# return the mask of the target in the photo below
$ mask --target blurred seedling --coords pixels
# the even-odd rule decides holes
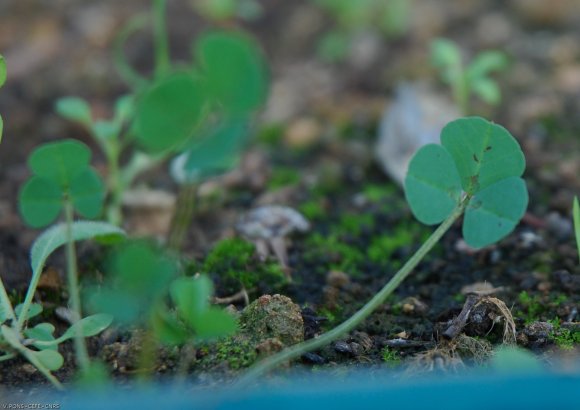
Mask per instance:
[[[387,38],[399,37],[405,34],[409,29],[411,9],[410,0],[391,0],[387,1],[379,0],[313,0],[314,5],[321,8],[333,18],[334,28],[325,33],[318,44],[319,54],[323,59],[333,62],[343,60],[348,53],[357,34],[365,32],[377,32]]]
[[[152,11],[155,68],[151,79],[141,75],[129,64],[124,53],[124,46],[131,36],[145,27],[149,20],[140,15],[130,22],[120,35],[115,52],[115,60],[121,74],[134,90],[132,94],[118,99],[112,121],[96,121],[92,119],[89,104],[77,98],[67,98],[58,102],[57,109],[61,115],[86,127],[104,152],[108,163],[107,184],[110,194],[106,207],[106,214],[111,223],[120,224],[122,220],[121,210],[123,194],[131,185],[137,176],[168,159],[174,158],[171,168],[172,174],[181,187],[169,237],[169,243],[174,248],[179,248],[192,215],[198,185],[201,181],[224,172],[236,165],[247,140],[253,114],[265,101],[268,89],[266,65],[261,51],[249,37],[233,31],[214,31],[203,34],[193,45],[194,64],[174,65],[170,60],[165,17],[166,0],[154,0]],[[126,151],[132,151],[126,164],[120,162]]]
[[[455,103],[464,115],[470,114],[472,96],[476,96],[491,106],[498,106],[501,101],[501,91],[497,82],[491,77],[492,73],[504,71],[508,65],[508,58],[504,53],[497,50],[491,50],[480,52],[469,63],[465,62],[461,51],[456,43],[447,39],[440,38],[433,40],[431,46],[431,63],[439,72],[442,81],[451,87]]]
[[[63,387],[51,372],[59,369],[64,364],[64,360],[58,351],[58,345],[71,338],[79,339],[96,335],[109,326],[112,321],[112,316],[105,314],[97,314],[75,321],[60,337],[54,337],[55,328],[52,324],[45,322],[30,326],[31,320],[42,313],[42,306],[32,302],[47,259],[54,251],[64,245],[68,248],[73,241],[78,241],[101,237],[110,240],[116,237],[121,237],[125,234],[118,228],[105,223],[86,221],[78,221],[69,226],[65,224],[58,224],[52,227],[39,236],[31,248],[31,257],[32,277],[23,303],[13,308],[2,281],[0,279],[0,349],[3,353],[0,357],[0,361],[10,360],[18,355],[22,355],[44,375],[57,388]],[[91,366],[88,362],[88,357],[83,357],[82,346],[77,352],[77,363],[84,367],[83,372],[87,372]]]
[[[176,345],[207,340],[228,335],[234,332],[237,327],[235,319],[222,309],[210,306],[209,301],[213,291],[212,283],[206,276],[186,277],[182,275],[176,259],[156,246],[142,241],[130,242],[115,250],[108,265],[105,286],[90,288],[87,292],[92,310],[107,313],[114,317],[117,324],[124,327],[139,326],[145,329],[146,335],[139,364],[140,368],[146,372],[153,367],[155,348],[158,342],[170,345]],[[167,304],[168,295],[172,305]]]
[[[119,229],[111,225],[74,221],[75,212],[86,218],[94,218],[100,215],[104,196],[103,184],[98,174],[89,165],[91,153],[88,147],[82,143],[74,140],[66,140],[58,142],[45,144],[37,148],[28,158],[28,165],[33,174],[22,187],[19,193],[19,210],[25,222],[35,228],[41,228],[54,222],[60,215],[64,213],[64,223],[57,225],[40,237],[37,243],[49,249],[64,244],[66,248],[67,277],[70,307],[76,321],[67,336],[73,336],[77,362],[83,372],[91,367],[84,339],[87,329],[95,329],[94,318],[84,318],[82,322],[78,322],[82,316],[78,279],[76,254],[74,241],[108,233],[121,233]],[[32,281],[17,319],[12,327],[3,326],[3,334],[12,346],[18,346],[16,342],[21,343],[20,337],[25,321],[30,318],[30,312],[34,312],[32,302],[44,259],[39,262],[33,248],[33,274]],[[62,362],[52,350],[42,350],[41,356],[52,359],[45,363],[47,369],[59,368]],[[55,329],[43,323],[40,330],[46,339]],[[28,354],[27,358],[34,357],[28,352],[16,347],[21,354]],[[104,316],[97,316],[101,318],[98,323],[104,325]],[[50,345],[61,343],[59,339]]]
[[[374,311],[385,302],[387,298],[412,271],[463,214],[463,235],[467,244],[474,248],[480,248],[495,243],[510,233],[524,215],[529,200],[525,182],[521,177],[525,168],[525,158],[517,142],[505,128],[478,117],[468,117],[449,122],[441,132],[441,145],[429,144],[420,148],[411,160],[405,182],[405,195],[414,216],[421,222],[428,225],[440,224],[432,234],[378,293],[365,305],[350,318],[325,334],[288,348],[257,363],[240,381],[241,385],[280,364],[301,356],[305,353],[322,347],[352,330]]]

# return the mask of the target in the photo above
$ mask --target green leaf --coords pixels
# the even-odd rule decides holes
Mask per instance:
[[[237,329],[237,322],[235,318],[224,310],[220,308],[211,307],[206,311],[203,314],[200,318],[193,323],[193,327],[195,330],[197,338],[204,340],[219,338],[235,333]]]
[[[116,100],[115,105],[115,112],[114,116],[116,124],[122,124],[130,118],[134,114],[135,106],[135,100],[133,95],[124,95]]]
[[[480,248],[493,243],[503,238],[513,230],[525,213],[528,202],[528,195],[525,183],[520,177],[511,177],[500,181],[476,193],[470,201],[466,210],[463,225],[463,233],[465,241],[474,248]]]
[[[100,120],[95,122],[92,126],[92,131],[95,137],[101,140],[107,140],[117,138],[120,131],[120,127],[119,123],[112,121],[108,121]]]
[[[454,42],[446,39],[439,38],[432,41],[431,46],[431,60],[433,65],[441,70],[443,79],[447,82],[459,81],[459,76],[461,75],[462,67],[462,58],[460,50]]]
[[[90,295],[91,309],[96,312],[105,312],[113,315],[116,321],[124,323],[133,323],[137,321],[150,319],[151,311],[155,309],[161,298],[166,295],[170,283],[177,273],[178,269],[176,260],[152,244],[142,241],[128,242],[116,250],[109,261],[107,271],[107,284],[99,290],[93,290]]]
[[[63,357],[57,351],[48,349],[49,350],[34,351],[30,351],[31,354],[36,357],[39,362],[50,371],[54,371],[60,369],[64,363]]]
[[[179,345],[185,343],[190,337],[189,333],[174,315],[172,315],[164,309],[158,309],[154,312],[151,324],[152,328],[156,336],[162,343],[170,345]]]
[[[105,196],[105,191],[103,183],[100,177],[93,169],[87,168],[85,171],[78,175],[75,179],[71,181],[69,194],[75,209],[81,216],[88,218],[95,218],[99,216],[102,210],[103,203]]]
[[[202,275],[196,278],[186,277],[178,278],[171,283],[170,290],[171,297],[179,312],[180,316],[191,326],[209,307],[209,298],[213,293],[213,285],[210,279],[206,275]]]
[[[268,92],[268,79],[265,62],[262,53],[256,44],[248,38],[238,33],[230,32],[211,32],[202,36],[195,45],[195,55],[203,68],[208,97],[215,101],[228,114],[236,115],[243,114],[258,108],[265,102]]]
[[[56,341],[53,334],[55,330],[54,326],[49,323],[41,323],[32,328],[28,328],[24,330],[24,333],[28,338],[43,342],[51,342]],[[48,346],[36,343],[33,343],[33,345],[41,350],[46,349],[57,349],[57,344],[51,345]]]
[[[492,72],[496,71],[500,71],[508,67],[509,62],[507,57],[503,52],[497,51],[484,51],[476,56],[467,69],[467,76],[472,80],[479,78],[485,77]]]
[[[196,182],[204,178],[225,172],[236,166],[248,135],[247,127],[245,122],[237,121],[233,121],[220,126],[212,133],[177,157],[172,161],[171,173],[175,180],[182,183]]]
[[[41,274],[47,258],[57,249],[66,243],[66,225],[62,223],[50,228],[41,234],[35,241],[32,246],[30,254],[33,277]],[[125,236],[125,232],[118,227],[104,222],[80,221],[75,221],[71,227],[73,240],[77,241],[96,238],[100,236],[107,236],[112,235]]]
[[[441,222],[458,206],[462,197],[468,199],[463,225],[464,238],[470,246],[477,248],[496,242],[511,232],[523,216],[528,205],[528,196],[525,182],[520,177],[524,171],[525,163],[522,151],[516,141],[504,128],[477,117],[471,117],[450,122],[442,131],[442,146],[428,145],[420,149],[411,160],[405,184],[405,193],[414,215],[423,223],[432,224]]]
[[[25,320],[28,320],[39,315],[41,312],[42,314],[43,309],[42,305],[34,303],[32,303],[29,308],[26,316]],[[18,317],[20,316],[22,312],[23,304],[20,304],[15,307],[14,311],[16,316]]]
[[[74,337],[80,330],[80,335],[83,337],[90,337],[98,334],[110,326],[113,320],[113,316],[108,314],[96,314],[84,318],[74,323],[62,336],[58,338],[59,343]]]
[[[478,117],[467,117],[450,122],[442,129],[441,140],[442,144],[452,156],[461,179],[463,190],[471,195],[503,179],[514,176],[521,176],[525,168],[525,159],[520,147],[517,142],[505,128]]]
[[[62,208],[63,193],[59,186],[51,180],[38,176],[32,176],[20,190],[18,203],[20,213],[26,223],[32,227],[37,228],[45,226],[53,222],[58,216]]]
[[[200,120],[205,102],[205,97],[201,81],[193,75],[184,73],[179,73],[163,79],[153,85],[142,97],[137,106],[135,127],[137,140],[145,148],[153,152],[160,152],[178,147],[184,143],[192,136]]]
[[[578,199],[578,197],[574,197],[573,206],[573,216],[574,226],[579,258],[580,256],[580,207]]]
[[[7,70],[5,60],[3,56],[1,54],[0,57],[0,87],[1,87],[5,84],[7,76]]]
[[[491,105],[497,105],[501,100],[501,92],[498,85],[494,80],[484,77],[475,80],[471,83],[471,87],[474,93],[478,96],[485,102]]]
[[[92,121],[92,116],[90,107],[86,101],[77,97],[63,97],[58,100],[56,104],[56,112],[64,118],[79,123],[89,127]]]
[[[28,160],[28,164],[33,173],[46,179],[52,180],[62,186],[65,186],[88,167],[91,155],[90,149],[84,144],[75,140],[65,140],[56,142],[44,144],[36,149],[30,156]]]
[[[407,200],[415,217],[421,222],[429,225],[439,223],[447,217],[459,202],[461,193],[461,184],[459,174],[451,156],[445,148],[439,145],[430,144],[421,148],[411,160],[405,182],[405,192]]]

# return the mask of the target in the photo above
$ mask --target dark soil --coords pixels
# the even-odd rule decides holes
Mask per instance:
[[[545,361],[578,361],[578,344],[563,337],[579,333],[580,271],[571,222],[572,197],[580,192],[580,121],[580,78],[579,15],[559,1],[544,11],[540,2],[477,2],[415,1],[416,17],[408,34],[399,39],[381,39],[375,55],[365,67],[348,58],[341,64],[322,64],[317,58],[313,43],[332,24],[330,19],[307,2],[262,1],[266,14],[258,21],[243,25],[261,41],[272,64],[272,97],[261,120],[251,153],[265,159],[264,184],[244,184],[228,191],[216,207],[214,202],[202,203],[192,227],[184,256],[194,266],[199,266],[218,240],[231,236],[236,217],[256,204],[276,202],[302,210],[313,224],[310,232],[294,237],[289,249],[293,283],[282,285],[262,284],[250,294],[252,300],[264,293],[283,293],[302,307],[307,339],[349,317],[378,291],[419,246],[432,229],[416,223],[406,205],[402,191],[375,165],[373,147],[382,110],[388,103],[398,81],[422,79],[437,81],[427,62],[428,42],[434,36],[449,36],[471,53],[490,47],[506,50],[512,58],[512,67],[500,79],[504,100],[497,110],[477,105],[476,112],[506,126],[521,143],[527,158],[526,180],[531,197],[527,215],[513,233],[496,245],[475,252],[464,245],[458,223],[386,303],[351,334],[325,348],[304,356],[300,365],[308,369],[348,365],[381,367],[413,364],[413,357],[424,359],[432,347],[451,345],[442,335],[460,313],[467,296],[466,286],[484,282],[494,288],[490,295],[504,302],[513,316],[518,344],[536,353]],[[126,91],[113,66],[110,52],[115,33],[131,15],[146,8],[147,1],[101,2],[64,0],[51,5],[23,0],[4,0],[0,6],[0,48],[11,69],[8,83],[0,91],[0,109],[6,125],[0,153],[0,276],[16,302],[22,299],[30,274],[28,250],[38,233],[25,227],[18,216],[16,194],[27,176],[26,157],[39,143],[64,138],[77,138],[92,145],[86,133],[54,115],[52,107],[57,98],[75,94],[87,98],[98,116],[108,116],[115,98]],[[106,361],[120,382],[133,378],[135,332],[119,331],[90,339],[91,354]],[[182,2],[170,2],[171,35],[175,57],[186,59],[191,38],[207,25]],[[199,348],[189,369],[195,380],[207,383],[232,376],[251,363],[251,358],[237,366],[217,358],[218,347]],[[497,346],[504,342],[504,319],[495,306],[483,304],[473,313],[484,319],[478,322],[471,316],[462,334]],[[66,290],[59,279],[65,272],[61,254],[50,259],[47,269],[55,273],[40,290],[37,299],[45,304],[44,319],[65,328],[53,314],[55,307],[66,305]],[[0,384],[7,389],[48,385],[44,378],[20,357],[0,365]],[[186,351],[162,349],[154,374],[160,378],[176,373]],[[91,245],[82,245],[79,259],[86,278],[93,278],[105,252]],[[145,71],[150,69],[150,44],[146,33],[131,42],[130,57]],[[71,381],[75,370],[71,344],[60,346],[66,365],[54,375],[65,382]],[[151,187],[167,189],[173,187],[163,168],[146,178]],[[458,354],[464,362],[479,362],[481,353],[465,349]],[[305,136],[296,131],[304,119],[315,125],[315,131]],[[217,296],[229,296],[218,278]],[[103,170],[103,157],[96,153],[95,165]],[[383,243],[384,257],[372,250]],[[302,147],[295,141],[301,137],[309,139]],[[458,342],[449,351],[461,351]]]

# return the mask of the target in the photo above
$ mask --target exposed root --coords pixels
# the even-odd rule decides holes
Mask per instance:
[[[484,297],[475,304],[474,309],[481,305],[486,305],[487,310],[489,311],[488,316],[492,321],[492,326],[487,333],[491,332],[495,323],[503,322],[504,326],[502,344],[512,345],[516,345],[516,327],[510,310],[502,300],[494,297]]]
[[[435,371],[444,372],[452,372],[454,373],[465,368],[465,365],[457,351],[455,343],[446,342],[441,345],[416,355],[410,360],[405,372],[408,376]]]

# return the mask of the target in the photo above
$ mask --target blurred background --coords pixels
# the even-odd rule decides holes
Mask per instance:
[[[276,142],[272,157],[282,150],[312,146],[324,141],[332,157],[342,155],[334,142],[346,134],[357,143],[344,161],[355,161],[352,156],[362,150],[362,156],[374,162],[374,146],[379,134],[378,125],[397,101],[400,84],[412,84],[418,96],[405,100],[439,108],[447,104],[453,106],[444,115],[455,116],[453,91],[432,59],[433,40],[444,37],[455,43],[466,66],[482,51],[495,50],[505,54],[508,64],[492,76],[502,97],[493,104],[474,96],[469,112],[498,122],[510,130],[523,145],[531,168],[536,170],[535,183],[548,184],[546,201],[535,206],[540,213],[554,210],[569,214],[572,195],[578,188],[580,123],[580,0],[526,0],[492,1],[458,0],[238,0],[168,0],[168,24],[172,58],[176,61],[191,61],[191,45],[198,34],[209,28],[236,28],[252,35],[265,51],[271,75],[270,95],[256,122],[255,142]],[[0,50],[8,63],[9,78],[0,95],[0,110],[6,123],[0,154],[0,227],[17,232],[21,227],[15,208],[17,190],[28,175],[25,158],[37,144],[62,138],[76,138],[92,144],[84,131],[53,113],[56,99],[73,94],[88,100],[95,117],[110,117],[115,99],[129,90],[114,66],[113,48],[121,30],[132,17],[149,11],[151,2],[143,0],[2,0],[0,7]],[[146,30],[131,35],[124,47],[128,59],[141,73],[151,73],[153,62],[151,33]],[[17,241],[28,243],[33,236],[21,235]],[[96,153],[97,168],[102,158]]]

